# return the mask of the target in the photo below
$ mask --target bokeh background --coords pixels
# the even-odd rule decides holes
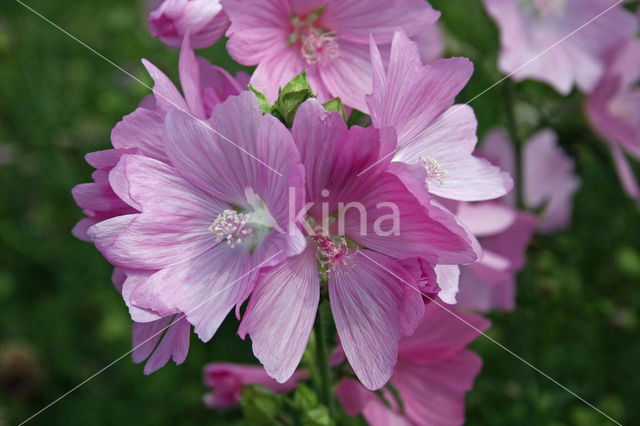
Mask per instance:
[[[148,90],[13,0],[0,3],[0,425],[16,425],[131,349],[129,317],[120,297],[110,282],[111,268],[93,247],[72,237],[70,230],[82,215],[71,197],[72,186],[90,179],[91,168],[84,162],[84,153],[108,148],[110,130],[122,116],[132,111]],[[640,418],[640,345],[638,341],[638,315],[640,307],[640,209],[623,194],[606,150],[588,130],[580,113],[584,95],[577,93],[563,99],[547,86],[531,82],[516,85],[506,82],[473,102],[482,135],[494,125],[505,125],[505,96],[512,96],[521,112],[520,133],[526,135],[535,130],[525,117],[536,115],[559,132],[561,146],[576,158],[583,185],[576,197],[572,229],[552,237],[534,237],[526,266],[519,278],[516,312],[490,315],[493,325],[488,334],[624,424]],[[205,345],[192,336],[190,355],[182,366],[169,365],[148,377],[127,356],[33,420],[32,424],[62,425],[117,424],[242,424],[240,410],[216,413],[202,406],[201,366],[210,361],[254,362],[249,345],[236,336],[237,321],[231,316],[216,337]],[[466,402],[469,425],[603,425],[606,419],[486,339],[480,338],[471,346],[484,358],[484,368]],[[130,0],[22,0],[143,81],[152,84],[139,60],[147,57],[176,80],[178,51],[167,48],[147,33],[145,4]],[[447,38],[447,55],[465,55],[474,61],[477,72],[458,100],[465,102],[501,78],[496,68],[499,33],[478,0],[459,2],[435,0],[430,3],[443,12],[441,22]],[[227,56],[223,42],[198,54],[234,72],[242,68]]]

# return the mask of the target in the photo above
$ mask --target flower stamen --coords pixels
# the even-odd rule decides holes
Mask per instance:
[[[218,243],[225,241],[232,248],[246,240],[253,238],[253,232],[250,223],[250,214],[240,213],[234,210],[228,209],[221,212],[209,228],[209,229],[215,236]]]

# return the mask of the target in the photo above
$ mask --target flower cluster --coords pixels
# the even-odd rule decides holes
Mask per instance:
[[[214,363],[204,368],[205,383],[214,390],[204,398],[207,405],[220,408],[239,403],[250,383],[279,394],[302,389],[308,379],[338,398],[349,415],[361,414],[372,424],[458,424],[464,421],[464,397],[480,370],[481,358],[464,348],[490,326],[487,320],[468,311],[512,310],[515,304],[515,274],[524,266],[526,249],[535,230],[546,233],[560,231],[570,225],[572,196],[579,186],[572,161],[562,150],[552,129],[539,130],[517,153],[503,129],[493,130],[477,150],[477,122],[473,107],[454,102],[473,74],[473,63],[462,57],[440,59],[442,35],[435,23],[440,15],[425,0],[220,0],[166,0],[148,17],[152,34],[180,51],[179,72],[181,91],[153,64],[143,61],[154,82],[153,93],[113,128],[112,149],[88,154],[87,160],[95,169],[92,182],[74,187],[73,196],[86,215],[73,230],[77,237],[91,242],[115,268],[113,280],[133,319],[134,362],[146,361],[145,374],[161,368],[171,357],[178,365],[187,358],[191,327],[204,343],[210,340],[232,310],[240,321],[238,335],[251,338],[253,352],[263,367]],[[517,78],[541,78],[566,94],[575,83],[584,90],[595,88],[587,108],[594,126],[609,141],[629,193],[640,198],[621,149],[638,156],[637,75],[626,67],[639,57],[637,40],[624,45],[606,63],[607,51],[638,28],[622,8],[615,8],[604,21],[529,68],[525,62],[611,0],[591,1],[588,8],[566,1],[484,0],[502,33],[501,69]],[[234,76],[196,56],[192,49],[210,46],[225,34],[230,56],[243,65],[256,66],[251,76],[241,73]],[[329,360],[326,351],[327,340],[335,347]],[[514,192],[514,177],[522,177]]]

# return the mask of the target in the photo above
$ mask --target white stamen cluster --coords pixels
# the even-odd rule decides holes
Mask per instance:
[[[434,184],[438,186],[442,186],[446,180],[448,176],[447,171],[442,169],[438,161],[430,157],[421,157],[419,161],[420,165],[424,167],[427,173],[426,183],[430,184]]]
[[[209,229],[215,236],[218,243],[225,241],[232,248],[246,240],[253,237],[253,232],[250,223],[250,214],[239,213],[234,210],[227,209],[218,215]]]

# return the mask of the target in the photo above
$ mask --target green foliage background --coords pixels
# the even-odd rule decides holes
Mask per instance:
[[[89,180],[91,169],[83,160],[84,153],[109,148],[109,130],[149,92],[145,88],[12,0],[4,0],[0,6],[0,143],[9,144],[15,153],[13,163],[0,166],[0,424],[17,424],[130,350],[130,321],[122,301],[110,282],[111,269],[92,246],[74,239],[69,231],[82,215],[70,196],[72,186]],[[523,112],[517,131],[525,138],[535,130],[530,115],[559,130],[563,146],[576,157],[583,185],[575,200],[574,227],[554,237],[536,237],[530,250],[528,264],[519,279],[517,311],[509,314],[492,314],[491,336],[625,425],[640,417],[639,345],[637,316],[640,305],[640,212],[623,194],[607,154],[598,140],[587,132],[581,112],[582,94],[563,99],[544,85],[528,82],[513,88],[517,111]],[[239,409],[220,414],[202,406],[201,366],[210,361],[253,362],[249,344],[234,336],[238,321],[231,317],[217,336],[207,345],[193,337],[189,357],[181,367],[170,365],[148,377],[126,357],[33,420],[33,424],[61,425],[114,424],[241,424]],[[481,338],[472,346],[485,359],[485,367],[468,399],[468,424],[479,425],[605,425],[603,417],[486,339]],[[151,84],[139,60],[146,57],[176,79],[178,51],[166,47],[149,35],[142,4],[129,0],[56,1],[24,0],[28,4],[143,81]],[[468,55],[476,65],[476,74],[459,99],[467,101],[502,77],[496,69],[498,34],[478,0],[451,1],[439,0],[431,3],[442,12],[450,55]],[[473,102],[482,132],[505,121],[505,88],[500,85]],[[234,72],[242,68],[229,59],[222,43],[198,53]]]

